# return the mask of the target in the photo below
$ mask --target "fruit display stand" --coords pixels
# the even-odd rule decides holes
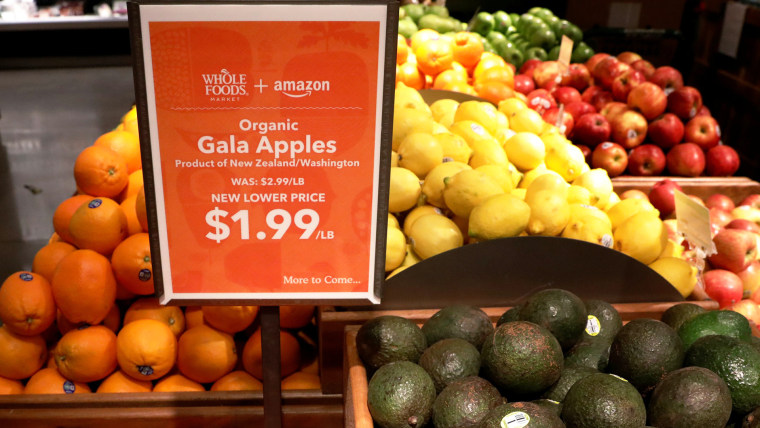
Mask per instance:
[[[703,200],[713,194],[720,193],[729,197],[737,204],[741,202],[746,196],[760,192],[760,183],[749,178],[745,177],[698,177],[694,178],[680,177],[644,177],[620,176],[612,179],[613,187],[616,193],[620,194],[625,191],[634,189],[648,193],[652,188],[655,183],[667,178],[679,184],[686,194],[698,196]]]

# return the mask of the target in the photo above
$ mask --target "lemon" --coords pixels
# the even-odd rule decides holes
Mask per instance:
[[[416,124],[409,130],[409,134],[414,133],[425,133],[430,134],[449,133],[448,128],[432,119],[431,120],[423,121]]]
[[[581,240],[605,246],[611,248],[613,244],[613,236],[611,226],[609,220],[602,211],[592,206],[577,204],[570,205],[570,220],[561,235],[562,237]]]
[[[518,236],[526,229],[531,214],[531,210],[527,203],[516,197],[508,194],[499,194],[490,197],[474,208],[469,216],[468,231],[470,236],[479,240],[486,240]]]
[[[445,162],[437,166],[432,170],[428,174],[422,185],[422,192],[425,198],[425,203],[441,208],[446,207],[443,197],[444,185],[444,179],[455,175],[459,172],[466,169],[473,169],[467,164],[455,161],[453,162]]]
[[[386,247],[385,270],[386,272],[394,270],[401,265],[406,255],[406,238],[403,232],[396,228],[388,228],[386,239]]]
[[[398,159],[399,157],[397,152],[392,150],[391,155],[391,167],[397,167],[398,165]]]
[[[393,277],[404,270],[411,266],[411,265],[406,266],[402,265],[394,270],[389,274],[387,275],[385,279],[387,280]]]
[[[440,208],[430,205],[422,205],[412,209],[406,216],[403,223],[403,232],[408,235],[410,231],[412,224],[420,217],[424,215],[431,214],[443,215],[443,214]]]
[[[684,298],[688,297],[693,291],[697,282],[697,268],[685,260],[675,257],[663,257],[649,264],[649,267],[655,271],[668,281]]]
[[[415,206],[422,191],[419,179],[412,171],[401,167],[391,167],[390,173],[389,196],[389,203],[388,208],[390,212],[395,213],[405,211]]]
[[[484,173],[489,176],[492,180],[500,186],[505,193],[510,193],[514,187],[512,179],[512,174],[507,166],[494,164],[487,164],[479,166],[475,169]]]
[[[472,149],[462,137],[450,132],[433,134],[443,150],[444,161],[448,160],[460,162],[467,164],[473,152]]]
[[[531,235],[556,236],[560,235],[570,219],[570,210],[566,198],[562,193],[549,190],[542,190],[533,195],[529,201],[526,193],[526,202],[530,207],[530,217],[527,228],[527,232]]]
[[[544,161],[548,169],[552,170],[560,174],[566,182],[571,182],[581,174],[582,168],[585,163],[585,157],[580,148],[569,142],[565,144],[546,145],[546,153]]]
[[[480,139],[473,142],[470,147],[472,148],[473,152],[469,162],[471,167],[476,168],[480,166],[489,164],[507,166],[509,162],[508,161],[507,155],[502,147],[496,139],[489,138],[487,139]]]
[[[458,226],[451,220],[444,216],[433,214],[428,214],[420,217],[415,221],[410,231],[409,238],[414,252],[423,260],[449,250],[463,246],[463,236]]]
[[[400,225],[397,218],[391,213],[389,211],[388,216],[387,228],[396,228],[400,229]]]
[[[511,175],[513,188],[514,188],[518,185],[517,184],[521,182],[524,176],[524,173],[520,171],[516,168],[513,163],[509,162],[507,166],[507,168],[510,174]]]
[[[489,133],[483,125],[471,120],[455,121],[449,128],[451,132],[460,136],[466,141],[468,145],[472,145],[473,142],[482,139],[493,139],[493,136]]]
[[[447,127],[448,128],[454,121],[454,115],[459,105],[458,101],[451,99],[445,98],[434,101],[430,106],[433,119],[437,122]]]
[[[515,188],[509,193],[512,195],[522,200],[524,200],[525,199],[526,189],[520,188]]]
[[[505,142],[503,147],[508,159],[521,171],[527,171],[536,168],[544,161],[545,154],[545,149],[544,142],[535,134],[528,132],[518,132]]]
[[[590,191],[591,195],[591,204],[600,208],[604,208],[609,201],[610,195],[613,191],[612,187],[612,183],[605,169],[595,168],[583,173],[571,183],[584,187]]]
[[[510,128],[519,133],[522,132],[527,132],[535,134],[540,134],[544,129],[545,122],[539,113],[530,108],[525,108],[517,111],[514,114],[510,119]]]
[[[589,190],[583,187],[576,185],[570,185],[567,190],[567,199],[569,204],[577,203],[591,205],[591,194]]]
[[[406,254],[401,266],[410,266],[416,264],[422,260],[414,251],[410,243],[407,243]]]
[[[401,108],[408,108],[417,109],[430,112],[430,108],[424,100],[422,96],[416,89],[407,86],[402,82],[396,85],[394,92],[394,109]]]
[[[593,217],[605,224],[608,229],[612,230],[612,225],[610,220],[605,212],[591,205],[574,203],[570,203],[570,215],[571,219],[576,218],[580,218]]]
[[[430,170],[443,162],[443,149],[433,135],[426,133],[412,133],[405,137],[398,148],[399,159],[398,163],[400,167],[406,168],[413,172],[420,178],[424,178]]]
[[[473,121],[483,126],[489,133],[493,134],[499,127],[499,120],[497,116],[498,111],[494,105],[490,103],[481,101],[472,100],[466,101],[460,103],[454,115],[454,123],[467,120]]]
[[[658,215],[650,211],[642,211],[630,217],[622,222],[613,232],[614,242],[614,249],[636,259],[644,264],[648,264],[656,260],[663,251],[667,243],[668,238],[666,229]]]
[[[531,203],[533,197],[542,191],[550,191],[556,193],[565,199],[567,199],[567,190],[569,186],[562,178],[555,174],[542,174],[530,183],[526,190],[525,201]]]
[[[541,175],[550,172],[542,162],[541,164],[535,168],[531,170],[524,172],[522,178],[518,184],[518,188],[526,189],[530,184],[534,180]]]
[[[497,130],[493,135],[496,140],[499,141],[502,146],[506,143],[507,139],[508,140],[517,133],[507,127],[502,127]]]
[[[498,131],[502,129],[509,129],[509,120],[507,116],[503,113],[502,112],[497,110],[496,112],[497,124],[498,126],[496,131]]]
[[[668,238],[666,245],[662,253],[657,258],[670,257],[675,257],[680,258],[684,255],[685,249],[683,245],[670,238]]]
[[[510,97],[512,98],[507,98],[499,102],[498,106],[498,110],[504,114],[507,118],[511,120],[518,111],[528,108],[527,104],[519,98],[515,97]]]
[[[659,211],[647,200],[636,198],[628,198],[618,202],[609,209],[606,212],[611,222],[613,230],[617,228],[622,222],[639,212],[644,211],[649,211],[654,213],[659,216]]]
[[[423,122],[432,121],[432,115],[427,111],[414,108],[402,107],[397,107],[394,111],[393,129],[392,138],[392,149],[397,151],[401,143],[414,127]]]
[[[445,204],[454,214],[463,217],[468,217],[472,209],[477,205],[489,197],[496,194],[504,193],[500,185],[496,183],[486,174],[480,171],[469,169],[465,169],[453,176],[444,179],[445,186],[443,193]]]
[[[612,208],[612,207],[616,204],[621,201],[619,197],[614,191],[610,193],[610,196],[608,201],[606,205],[602,208],[605,212]]]

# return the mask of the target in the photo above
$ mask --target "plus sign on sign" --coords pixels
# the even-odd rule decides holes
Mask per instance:
[[[397,4],[391,0],[356,4],[341,2],[313,4],[294,3],[168,4],[161,2],[136,2],[129,7],[134,49],[140,59],[136,82],[147,202],[154,264],[158,264],[156,283],[162,302],[213,302],[246,301],[260,303],[315,302],[366,303],[379,301],[379,286],[383,276],[392,104],[393,73],[395,58]]]

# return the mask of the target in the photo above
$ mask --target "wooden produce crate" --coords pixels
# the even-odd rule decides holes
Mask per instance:
[[[255,427],[264,425],[263,392],[185,392],[55,395],[28,395],[0,396],[0,427],[57,427],[160,428],[179,427],[186,428],[237,427],[244,426]],[[341,427],[343,423],[343,407],[341,394],[325,395],[318,391],[284,391],[282,405],[283,414],[282,419],[283,427]]]
[[[344,342],[346,330],[359,327],[370,319],[383,315],[397,315],[411,320],[421,325],[440,309],[360,311],[339,311],[332,307],[321,307],[318,316],[320,328],[320,364],[322,387],[323,393],[330,394],[342,393],[344,388],[344,370],[350,366],[344,366],[343,353],[348,343]],[[624,322],[639,318],[650,318],[659,319],[664,311],[676,304],[681,302],[655,302],[653,303],[628,303],[612,304],[619,312]],[[495,323],[498,319],[510,307],[484,307],[483,310],[491,319]],[[717,302],[711,301],[689,301],[711,310],[719,308]]]
[[[753,194],[760,193],[760,183],[749,178],[745,177],[698,177],[694,178],[678,177],[667,177],[663,176],[653,177],[645,177],[620,176],[612,179],[614,191],[619,194],[627,190],[636,189],[648,194],[654,184],[663,179],[669,179],[679,184],[685,193],[689,195],[694,195],[704,199],[713,194],[721,193],[731,198],[734,202],[738,204],[747,196]]]

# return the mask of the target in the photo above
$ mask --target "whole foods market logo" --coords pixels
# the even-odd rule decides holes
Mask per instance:
[[[225,69],[221,69],[220,73],[208,74],[202,74],[204,86],[204,94],[209,97],[213,101],[238,101],[240,96],[248,95],[248,91],[246,87],[248,80],[247,75],[242,73],[238,74],[232,73]]]

